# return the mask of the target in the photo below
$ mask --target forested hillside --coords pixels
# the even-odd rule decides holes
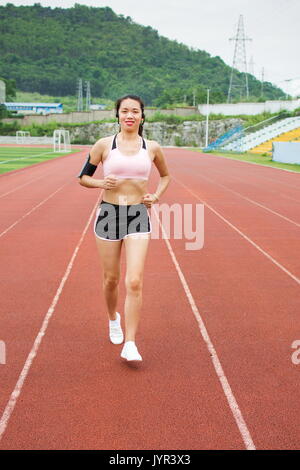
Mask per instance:
[[[0,76],[16,80],[17,88],[23,91],[33,91],[56,96],[76,94],[77,79],[90,80],[92,95],[112,99],[129,92],[142,95],[147,105],[155,104],[159,105],[186,100],[191,105],[195,90],[197,103],[206,101],[206,87],[211,88],[211,102],[221,102],[226,100],[231,69],[218,57],[212,57],[205,51],[191,49],[185,45],[160,36],[156,30],[134,23],[131,18],[116,14],[109,8],[95,8],[79,5],[69,9],[44,7],[39,4],[17,7],[11,4],[0,7]],[[264,83],[264,96],[268,99],[282,98],[283,92],[269,83]],[[261,92],[261,83],[249,75],[249,86],[251,95],[258,98]]]

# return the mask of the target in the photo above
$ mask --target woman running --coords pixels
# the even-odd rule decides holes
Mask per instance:
[[[166,162],[160,145],[155,141],[145,140],[142,135],[145,117],[144,112],[144,104],[140,97],[133,95],[126,95],[116,101],[116,114],[120,128],[118,134],[100,139],[95,143],[79,176],[81,185],[90,188],[99,188],[104,189],[103,198],[96,213],[94,228],[97,246],[103,269],[103,290],[109,318],[109,336],[112,343],[119,344],[124,342],[120,313],[116,311],[117,307],[119,290],[121,247],[124,241],[126,257],[126,271],[125,284],[126,288],[125,311],[125,342],[120,356],[128,361],[142,360],[135,343],[135,339],[139,322],[142,303],[143,272],[151,231],[151,223],[148,211],[154,203],[158,201],[169,185],[170,177]],[[159,184],[154,194],[148,194],[147,183],[153,161],[160,175]],[[92,178],[97,166],[101,161],[104,175],[104,180]]]

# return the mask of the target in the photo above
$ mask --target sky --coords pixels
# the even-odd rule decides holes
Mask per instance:
[[[174,39],[196,49],[204,50],[213,56],[220,56],[226,64],[232,66],[234,51],[234,41],[228,40],[236,36],[239,17],[243,15],[245,34],[250,40],[245,42],[248,70],[261,80],[263,72],[264,80],[275,84],[293,96],[300,95],[300,64],[299,55],[300,31],[299,25],[300,11],[300,0],[159,0],[59,0],[14,0],[6,1],[0,0],[0,5],[11,3],[17,6],[39,3],[43,6],[70,8],[76,3],[96,7],[110,7],[115,13],[131,17],[133,21],[145,26],[150,26],[157,30],[159,34],[170,39]]]

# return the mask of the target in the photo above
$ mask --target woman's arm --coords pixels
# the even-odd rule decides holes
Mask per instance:
[[[93,188],[110,189],[115,186],[115,178],[107,177],[103,180],[94,178],[87,174],[81,174],[79,182],[82,186],[89,188]],[[102,156],[105,149],[105,144],[108,138],[102,138],[97,141],[94,145],[90,151],[89,156],[90,156],[89,163],[97,167],[102,160]]]
[[[158,201],[162,195],[166,190],[170,182],[171,178],[162,149],[158,143],[154,141],[153,144],[153,149],[155,157],[154,158],[154,163],[158,170],[160,175],[160,180],[157,188],[154,194],[154,195]]]
[[[147,207],[151,207],[152,204],[159,200],[161,196],[166,190],[171,180],[171,179],[163,152],[160,146],[156,141],[151,141],[152,149],[154,156],[154,163],[158,170],[160,175],[160,180],[157,188],[154,194],[147,194],[143,196],[143,202]]]

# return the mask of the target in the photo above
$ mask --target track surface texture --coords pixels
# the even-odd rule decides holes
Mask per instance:
[[[86,151],[2,175],[0,179],[0,206],[1,304],[0,339],[6,344],[6,364],[0,364],[0,449],[278,449],[296,449],[300,448],[299,365],[292,363],[292,343],[300,338],[300,242],[300,175],[289,172],[175,148],[164,150],[173,181],[159,203],[204,204],[204,247],[198,250],[186,250],[186,239],[151,239],[144,274],[142,316],[136,341],[144,362],[132,366],[120,358],[121,346],[109,343],[107,317],[101,285],[101,268],[93,233],[94,213],[102,191],[80,187],[76,177],[86,157]],[[124,313],[126,256],[122,247],[122,274],[118,307],[124,324]],[[155,190],[160,176],[153,166],[149,186],[150,193]],[[95,176],[101,177],[103,170],[99,168]]]

